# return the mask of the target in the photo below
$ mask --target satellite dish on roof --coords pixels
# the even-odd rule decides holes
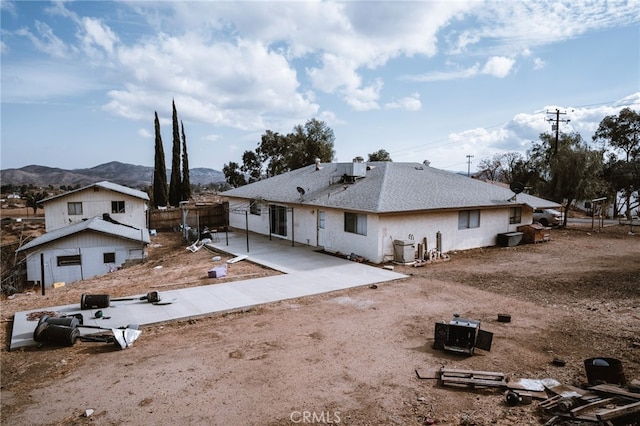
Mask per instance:
[[[305,190],[301,187],[297,186],[299,187],[296,188],[300,195],[301,200],[303,196],[304,196],[305,192]]]
[[[510,185],[510,189],[516,194],[518,194],[524,191],[525,188],[523,184],[519,182],[512,182]]]

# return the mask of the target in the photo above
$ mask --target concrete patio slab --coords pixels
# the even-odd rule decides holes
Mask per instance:
[[[263,304],[406,278],[406,276],[377,266],[370,266],[318,252],[316,248],[297,244],[293,247],[289,241],[249,233],[248,244],[246,234],[238,231],[220,235],[219,242],[209,244],[207,248],[237,256],[248,255],[247,260],[283,272],[281,275],[162,292],[162,302],[175,299],[172,304],[156,305],[140,300],[111,302],[110,307],[101,309],[107,319],[94,319],[97,310],[80,310],[80,303],[35,310],[17,312],[14,317],[10,350],[35,345],[33,334],[38,321],[28,321],[29,313],[48,311],[56,312],[60,316],[82,313],[85,324],[98,326],[108,329],[135,324],[141,326],[194,318],[220,313],[242,310]],[[80,328],[81,336],[105,332],[92,328]],[[145,295],[131,295],[136,299]]]

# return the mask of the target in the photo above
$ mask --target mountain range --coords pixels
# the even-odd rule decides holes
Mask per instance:
[[[128,164],[115,161],[89,168],[68,170],[37,165],[31,165],[16,169],[0,170],[0,180],[3,185],[32,185],[40,187],[65,185],[70,186],[83,186],[102,181],[108,181],[129,187],[142,189],[151,185],[153,177],[153,167]],[[205,168],[194,168],[189,170],[189,180],[192,185],[204,185],[225,183],[225,176],[221,171]],[[169,182],[171,170],[167,169],[167,182]]]

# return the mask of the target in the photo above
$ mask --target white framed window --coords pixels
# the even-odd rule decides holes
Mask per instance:
[[[344,214],[344,231],[350,233],[354,233],[360,235],[367,235],[367,215],[363,214],[346,212]]]
[[[68,211],[68,215],[83,215],[82,202],[69,202],[67,203]]]
[[[521,223],[522,219],[522,207],[510,207],[509,214],[509,223],[512,224],[517,224]]]
[[[258,200],[255,199],[251,199],[250,202],[250,214],[255,215],[260,215],[261,213],[260,205],[259,204]]]
[[[458,229],[465,229],[478,228],[480,225],[480,210],[465,210],[459,211]]]

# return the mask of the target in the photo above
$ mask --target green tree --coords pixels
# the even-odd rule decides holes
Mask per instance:
[[[180,166],[181,162],[181,145],[175,101],[172,101],[173,115],[172,114],[173,132],[173,142],[172,157],[171,176],[169,186],[169,201],[170,205],[177,207],[182,200],[181,195],[182,195],[181,172]]]
[[[294,170],[314,163],[317,159],[323,162],[331,162],[335,156],[334,144],[335,140],[334,132],[325,123],[314,118],[306,122],[304,126],[300,125],[295,126],[292,133],[287,136],[289,140],[290,149],[289,153],[288,170]]]
[[[278,175],[288,171],[288,157],[290,149],[289,142],[289,138],[276,132],[268,130],[261,136],[261,141],[256,151],[257,158],[265,165],[265,172],[267,177]]]
[[[561,203],[566,202],[566,209],[568,210],[573,201],[592,198],[601,194],[605,190],[606,186],[602,178],[604,164],[602,151],[592,149],[586,144],[578,133],[566,134],[562,133],[559,138],[559,145],[555,153],[555,136],[546,133],[540,135],[540,142],[536,143],[528,152],[529,172],[529,184],[532,188],[534,194]],[[567,214],[565,214],[563,226],[566,226]]]
[[[244,151],[242,159],[243,163],[240,169],[242,172],[248,174],[250,183],[256,181],[260,180],[262,173],[262,164],[256,153],[253,151]]]
[[[40,201],[49,196],[47,192],[31,192],[25,195],[26,203],[28,208],[32,208],[34,215],[37,213],[37,209],[42,206],[40,206]]]
[[[637,201],[639,197],[640,182],[640,113],[634,111],[629,108],[623,108],[618,115],[606,116],[600,123],[593,137],[594,141],[601,142],[605,148],[610,147],[615,152],[622,151],[624,159],[619,159],[615,156],[610,156],[607,165],[607,175],[611,189],[616,193],[620,191],[625,199],[626,214],[627,219],[631,219],[633,208],[637,206]],[[616,205],[616,212],[619,210]]]
[[[507,153],[496,154],[491,158],[486,158],[481,160],[478,165],[478,174],[479,178],[497,182],[510,183],[514,182],[514,173],[517,165],[522,163],[523,159],[522,155],[516,152],[509,152]]]
[[[153,204],[156,208],[160,206],[166,206],[168,201],[167,196],[167,175],[165,161],[165,156],[160,131],[159,121],[157,112],[155,112],[155,154],[154,163],[153,186]]]
[[[243,174],[241,173],[239,164],[235,162],[230,162],[223,166],[223,172],[225,176],[226,181],[231,187],[236,188],[244,185],[247,183],[245,178]]]
[[[387,162],[392,162],[391,156],[390,155],[387,151],[383,149],[379,149],[378,151],[368,154],[368,162],[374,162],[378,161]]]
[[[189,200],[191,197],[191,190],[190,177],[186,138],[183,122],[181,120],[182,142],[183,142],[182,149],[182,179],[181,183],[182,187],[181,194],[182,192],[181,200]]]
[[[256,150],[257,156],[265,166],[265,173],[269,177],[312,164],[318,159],[322,162],[331,162],[335,157],[334,145],[335,139],[333,131],[323,122],[316,119],[310,119],[304,126],[300,125],[295,126],[292,133],[285,136],[268,130],[262,135],[261,142]]]

